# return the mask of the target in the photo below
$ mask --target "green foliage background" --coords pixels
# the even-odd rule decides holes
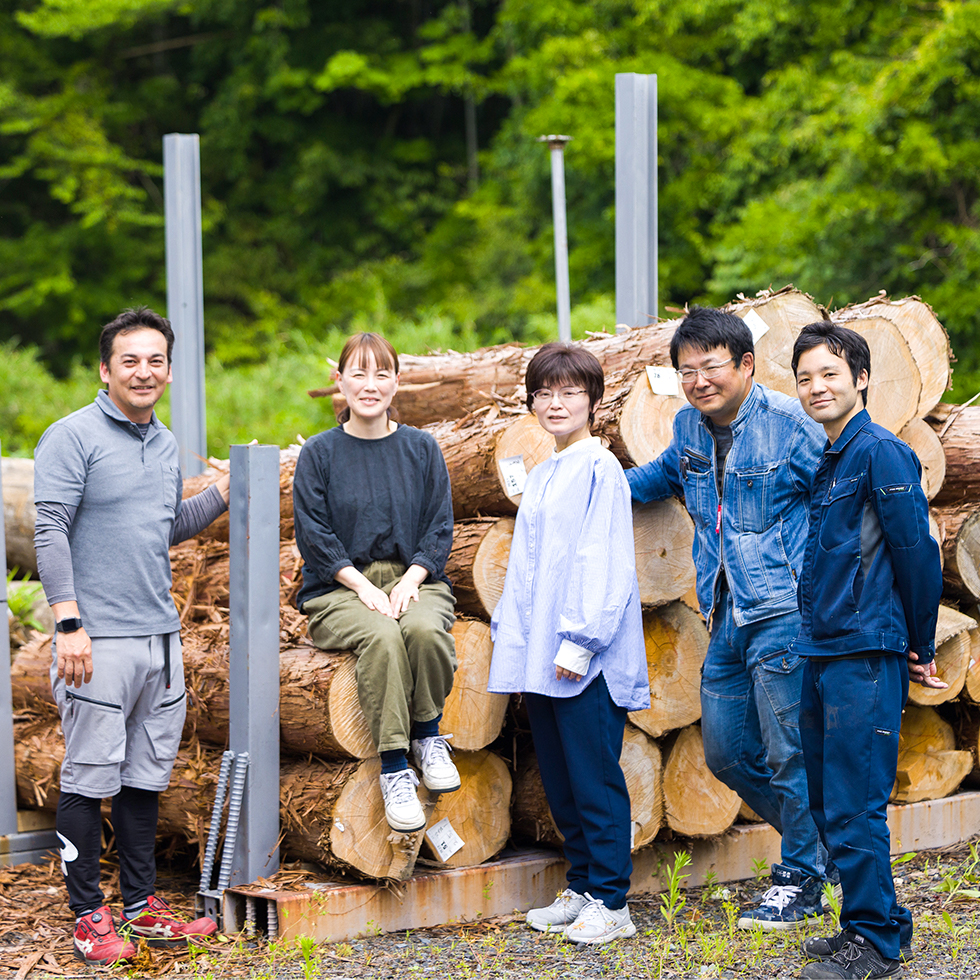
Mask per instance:
[[[566,156],[571,282],[578,331],[612,325],[614,270],[614,75],[632,71],[659,75],[660,314],[691,301],[714,303],[790,280],[829,306],[864,300],[879,290],[923,296],[948,327],[959,362],[955,395],[969,396],[980,366],[979,112],[980,0],[630,0],[0,0],[0,340],[4,340],[0,432],[5,451],[29,451],[45,422],[88,400],[95,386],[96,329],[126,306],[144,302],[165,311],[161,138],[167,132],[201,133],[211,451],[248,437],[284,442],[328,424],[329,409],[306,398],[305,389],[322,385],[345,332],[364,327],[386,330],[405,351],[542,337],[553,329],[554,286],[548,154],[533,138],[548,131],[572,134]]]

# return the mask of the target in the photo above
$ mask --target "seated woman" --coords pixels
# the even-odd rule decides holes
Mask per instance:
[[[555,454],[529,472],[519,508],[503,592],[492,618],[494,645],[488,689],[494,693],[524,692],[544,789],[556,824],[565,838],[564,853],[569,863],[567,887],[549,907],[530,910],[526,920],[534,930],[560,932],[577,943],[600,944],[636,933],[626,901],[631,871],[631,809],[625,779],[619,763],[627,711],[649,707],[650,699],[635,560],[629,485],[618,461],[589,431],[604,390],[603,370],[594,355],[572,345],[554,343],[543,346],[530,362],[526,374],[527,404],[556,442]]]
[[[437,730],[457,665],[453,638],[454,600],[444,568],[452,544],[453,520],[448,473],[440,448],[428,433],[392,422],[388,412],[398,385],[398,357],[390,343],[378,334],[362,333],[351,337],[343,347],[335,377],[349,408],[335,428],[317,434],[305,443],[298,459],[294,479],[294,518],[297,544],[305,562],[297,606],[309,619],[309,636],[322,650],[355,652],[358,698],[382,761],[381,788],[387,822],[395,831],[410,832],[423,828],[426,820],[415,789],[419,780],[406,761],[410,744],[428,790],[442,793],[459,789],[459,775],[450,757],[447,738]]]

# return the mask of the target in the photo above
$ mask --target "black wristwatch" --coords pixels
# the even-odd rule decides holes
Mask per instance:
[[[56,622],[55,629],[57,632],[72,633],[82,629],[82,622],[81,618],[75,617],[69,617]]]

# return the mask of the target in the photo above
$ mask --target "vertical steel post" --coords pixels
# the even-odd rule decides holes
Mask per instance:
[[[621,72],[615,76],[615,195],[616,315],[617,323],[633,327],[655,322],[658,315],[657,106],[657,76]]]
[[[550,148],[552,187],[557,301],[558,332],[560,340],[566,342],[571,341],[570,310],[570,292],[568,258],[566,203],[563,154],[564,146],[572,138],[564,135],[549,135],[538,137],[538,142],[547,142]]]
[[[17,833],[16,778],[14,744],[12,694],[10,667],[10,646],[6,584],[7,567],[6,562],[5,528],[2,511],[0,507],[0,604],[0,627],[0,836]],[[2,504],[2,474],[0,474],[0,504]]]
[[[204,375],[203,274],[201,216],[200,149],[198,134],[166,134],[163,139],[167,298],[168,315],[175,333],[171,398],[171,428],[178,440],[180,465],[184,477],[203,473],[207,454],[207,438]]]
[[[249,761],[240,825],[231,873],[230,884],[240,884],[275,873],[279,865],[279,528],[279,447],[260,444],[231,446],[230,555],[230,750],[238,756],[247,752]]]

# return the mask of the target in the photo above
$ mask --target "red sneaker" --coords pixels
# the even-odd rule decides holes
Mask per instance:
[[[74,954],[77,958],[85,962],[106,965],[130,959],[137,953],[133,943],[121,938],[116,931],[110,910],[107,906],[102,906],[94,911],[78,918],[73,932]]]
[[[148,898],[146,906],[130,920],[123,912],[122,921],[124,930],[136,937],[146,939],[148,945],[166,947],[186,944],[187,938],[199,938],[213,935],[217,930],[217,925],[212,919],[204,917],[190,922],[181,921],[171,907],[163,900],[151,894]]]

